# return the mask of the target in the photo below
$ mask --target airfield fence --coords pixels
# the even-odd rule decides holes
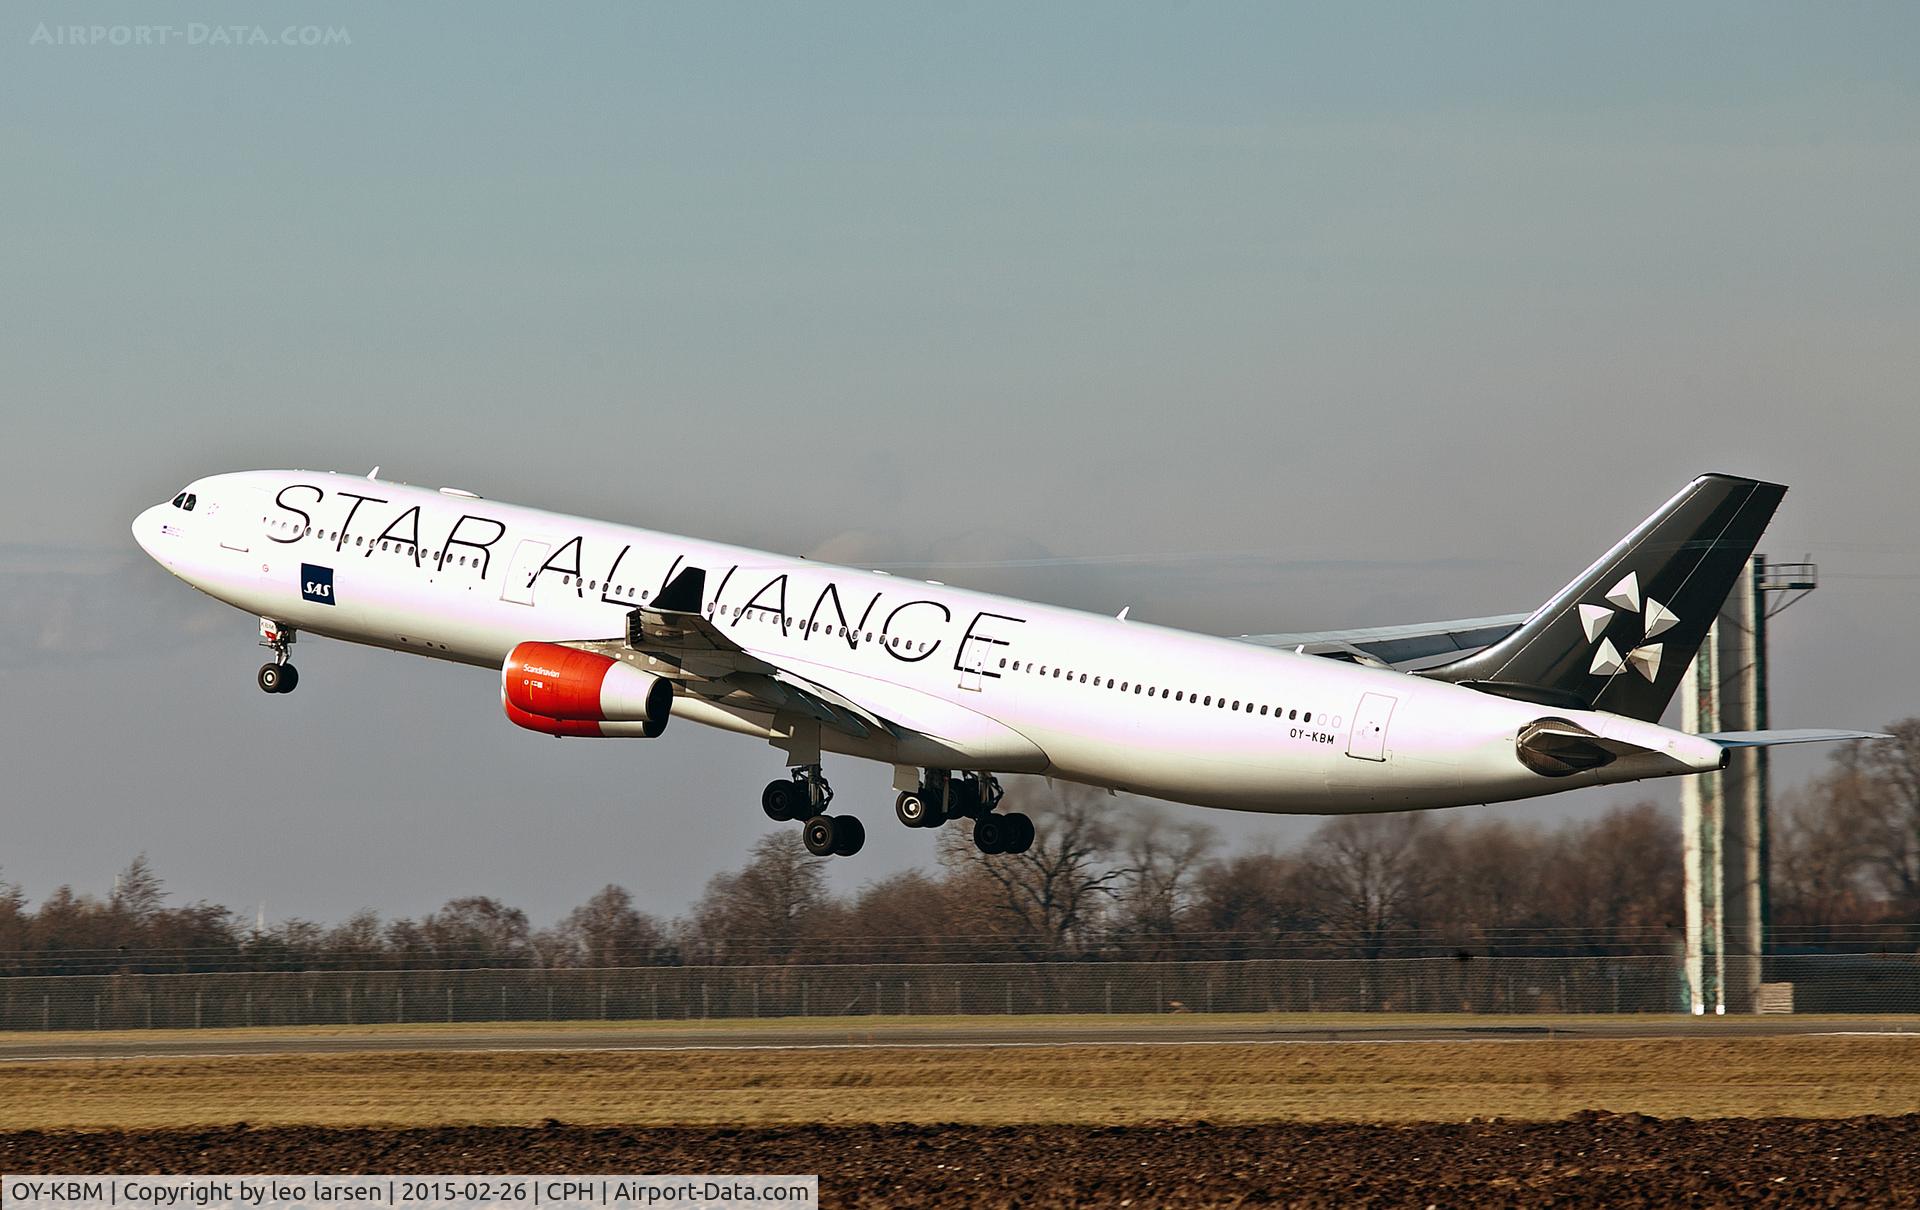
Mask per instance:
[[[642,967],[595,969],[493,969],[20,976],[0,978],[0,1030],[146,1029],[547,1020],[671,1020],[868,1015],[912,1015],[1399,1012],[1404,1013],[1663,1013],[1688,1011],[1684,970],[1671,957],[1578,958],[1476,957],[1452,958],[786,966]],[[1775,986],[1790,984],[1793,1012],[1920,1013],[1920,956],[1805,955],[1767,959],[1766,979]]]

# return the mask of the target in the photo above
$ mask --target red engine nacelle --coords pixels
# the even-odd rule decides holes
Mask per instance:
[[[606,737],[627,736],[655,737],[663,731],[670,715],[673,695],[671,683],[608,656],[556,644],[529,641],[516,646],[503,665],[502,694],[504,711],[513,723],[527,729],[553,735]]]

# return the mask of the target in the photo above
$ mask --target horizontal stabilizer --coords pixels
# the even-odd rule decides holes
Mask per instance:
[[[1429,623],[1285,634],[1242,635],[1239,640],[1263,646],[1301,650],[1309,654],[1328,654],[1355,650],[1390,665],[1441,655],[1456,655],[1488,646],[1513,633],[1530,615],[1514,614]]]
[[[1885,733],[1831,729],[1780,729],[1771,730],[1724,732],[1703,734],[1699,737],[1729,748],[1763,747],[1814,742],[1842,742],[1862,740],[1880,740],[1893,738]]]

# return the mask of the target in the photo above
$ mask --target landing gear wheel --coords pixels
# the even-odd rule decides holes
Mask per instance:
[[[994,854],[1005,852],[1011,837],[1007,818],[992,814],[985,814],[975,821],[971,837],[977,849],[983,853]]]
[[[281,666],[281,683],[278,693],[291,693],[297,688],[299,681],[299,675],[296,667],[291,664]]]
[[[269,663],[261,666],[257,674],[257,683],[263,691],[272,694],[283,692],[285,680],[282,666],[276,663]]]
[[[900,822],[908,827],[915,828],[935,827],[944,822],[937,809],[928,797],[917,791],[904,791],[896,799],[896,815]]]
[[[1002,851],[1009,854],[1025,853],[1031,846],[1035,838],[1035,827],[1030,817],[1024,813],[1011,813],[1002,818],[1010,833]]]
[[[789,779],[773,781],[765,787],[762,797],[762,808],[768,818],[777,822],[786,822],[806,816],[808,806],[805,787],[796,781]]]
[[[864,826],[858,818],[850,816],[830,817],[832,837],[831,850],[835,856],[850,857],[858,853],[863,846],[865,837]]]
[[[970,778],[955,778],[949,783],[947,805],[949,818],[978,818],[982,805],[977,782]]]
[[[833,817],[825,815],[816,815],[806,821],[802,835],[804,845],[810,854],[822,857],[834,855],[835,822]]]

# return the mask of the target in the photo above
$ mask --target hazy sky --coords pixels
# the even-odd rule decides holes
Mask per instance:
[[[197,474],[274,465],[364,471],[789,551],[954,563],[939,578],[1227,633],[1373,624],[1530,609],[1697,471],[1724,469],[1793,485],[1763,550],[1820,561],[1824,586],[1775,627],[1775,723],[1868,725],[1919,712],[1920,223],[1920,9],[1912,5],[578,5],[90,4],[103,36],[63,34],[74,7],[27,3],[0,19],[0,584],[0,672],[7,686],[0,872],[37,898],[62,881],[98,892],[141,849],[176,891],[278,916],[425,912],[455,894],[496,893],[546,923],[608,880],[672,913],[767,826],[756,799],[782,758],[754,742],[680,724],[660,742],[556,742],[512,729],[488,673],[313,641],[298,648],[302,690],[283,699],[257,692],[253,620],[205,600],[137,555],[126,522]],[[932,858],[932,839],[892,823],[887,769],[840,760],[828,772],[871,840],[831,875],[840,888]],[[334,45],[214,45],[213,26],[344,28]],[[1292,842],[1314,821],[1212,815],[1239,842]],[[1589,795],[1478,811],[1556,819],[1609,801]],[[112,45],[115,24],[173,27],[166,45]],[[1028,568],[967,565],[1052,556],[1101,556]]]

